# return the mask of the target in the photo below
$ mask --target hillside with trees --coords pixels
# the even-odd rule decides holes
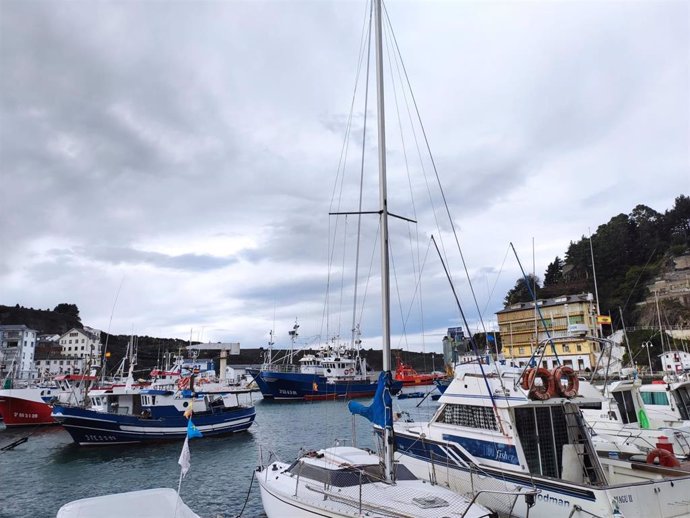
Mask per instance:
[[[79,310],[76,304],[60,303],[53,309],[43,309],[26,308],[19,305],[11,306],[6,306],[0,305],[0,324],[5,325],[25,325],[30,328],[37,330],[43,334],[64,334],[69,330],[75,328],[82,329],[84,326],[81,321],[79,314]]]
[[[540,278],[529,275],[528,282],[538,298],[544,298],[595,291],[593,273],[595,267],[600,307],[603,314],[612,314],[616,319],[620,308],[627,324],[637,323],[640,309],[636,306],[649,295],[648,283],[668,266],[670,259],[690,252],[690,197],[683,195],[677,197],[672,208],[662,214],[640,203],[628,214],[620,214],[597,228],[591,239],[583,235],[580,240],[571,242],[563,257],[558,256],[547,266],[542,284]],[[515,303],[531,301],[532,297],[524,279],[520,278],[506,295],[504,302],[505,308]],[[676,321],[687,319],[690,308],[675,308]],[[592,253],[594,257],[594,268],[592,264]]]

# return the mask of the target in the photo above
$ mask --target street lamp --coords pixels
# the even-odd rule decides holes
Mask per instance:
[[[651,361],[650,350],[653,346],[652,342],[648,341],[647,341],[643,343],[642,342],[641,347],[647,350],[648,360],[649,362],[650,374],[653,375],[652,365]]]

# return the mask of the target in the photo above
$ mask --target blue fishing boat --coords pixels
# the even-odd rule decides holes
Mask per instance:
[[[366,358],[360,355],[359,329],[356,325],[352,344],[328,345],[316,351],[303,354],[300,360],[295,363],[295,342],[298,336],[299,325],[297,321],[289,333],[291,340],[290,348],[281,355],[274,356],[272,331],[263,364],[260,369],[247,369],[247,373],[252,376],[262,393],[264,399],[277,400],[327,400],[372,397],[376,391],[378,382],[377,376],[367,364]],[[394,395],[403,387],[403,382],[393,382],[391,390]]]
[[[235,433],[247,430],[254,423],[255,409],[253,405],[240,404],[239,395],[248,391],[240,391],[221,393],[200,393],[184,390],[143,389],[123,392],[93,395],[89,407],[54,405],[52,415],[70,434],[75,442],[80,445],[118,444],[151,441],[184,439],[187,433],[188,417],[192,415],[196,426],[205,436]]]
[[[266,364],[260,369],[246,369],[258,385],[265,399],[284,400],[320,400],[347,399],[372,397],[377,390],[377,380],[373,372],[367,368],[366,359],[346,347],[329,348],[316,354],[305,354],[297,364],[287,363],[278,363]],[[391,391],[394,395],[401,390],[403,383],[394,381],[391,386]]]

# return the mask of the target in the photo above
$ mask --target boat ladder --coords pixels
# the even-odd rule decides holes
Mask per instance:
[[[574,445],[585,476],[591,485],[605,485],[607,482],[603,469],[599,461],[598,456],[591,440],[579,408],[571,402],[564,402],[563,407],[570,444]]]

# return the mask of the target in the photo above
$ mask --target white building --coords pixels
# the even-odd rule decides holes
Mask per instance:
[[[690,353],[680,350],[674,350],[665,352],[659,356],[661,360],[662,369],[664,372],[678,374],[690,371]]]
[[[4,378],[8,377],[16,379],[29,379],[37,377],[37,373],[34,366],[34,357],[38,335],[37,331],[29,328],[24,325],[0,325],[0,377]]]
[[[100,367],[102,350],[101,337],[101,331],[92,328],[84,327],[83,329],[73,328],[61,336],[59,341],[61,348],[63,357],[71,358],[78,358],[87,361],[90,357],[91,368],[96,368]]]
[[[39,377],[51,377],[55,375],[66,374],[83,374],[85,366],[88,360],[84,358],[80,358],[74,357],[69,358],[61,357],[53,357],[35,361],[35,366]]]

